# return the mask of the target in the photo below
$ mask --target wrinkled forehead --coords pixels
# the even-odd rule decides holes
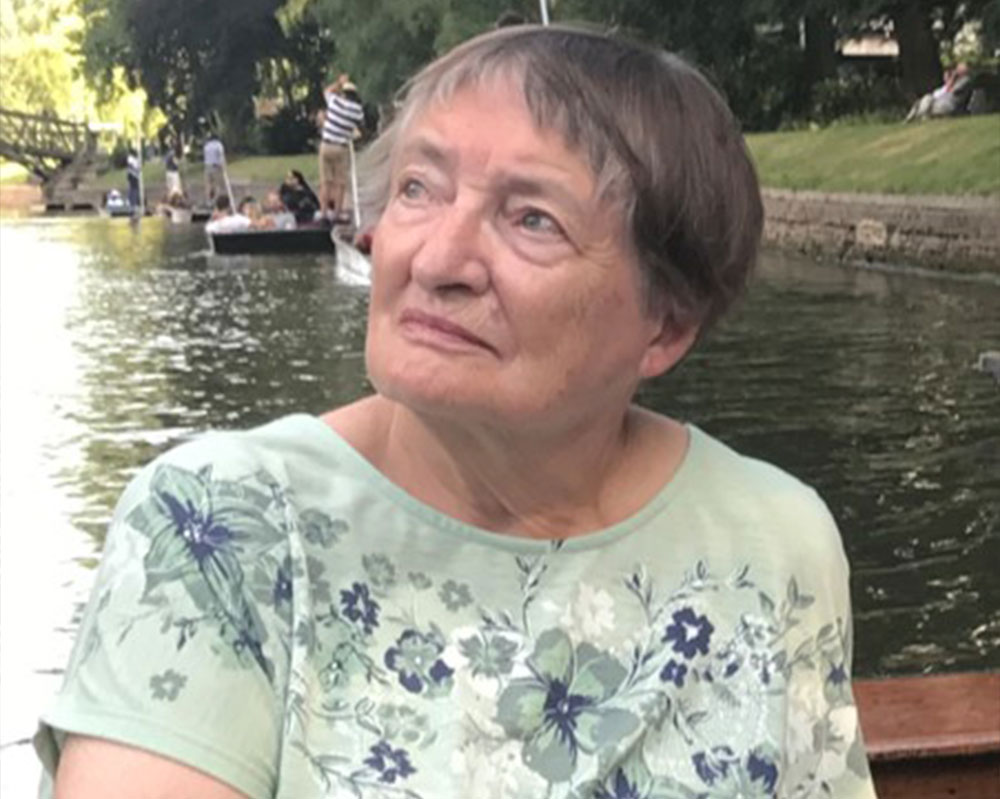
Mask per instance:
[[[498,124],[508,120],[513,113],[531,122],[531,133],[550,142],[558,142],[565,151],[587,167],[599,197],[607,198],[613,189],[620,188],[622,170],[617,168],[617,161],[608,148],[609,142],[582,141],[568,104],[561,103],[556,95],[550,92],[541,92],[530,84],[524,65],[515,59],[474,70],[461,65],[439,76],[435,81],[413,87],[399,116],[392,158],[394,165],[400,153],[407,147],[428,117],[439,113],[446,114],[453,107],[456,96],[469,92],[478,93],[493,105]]]

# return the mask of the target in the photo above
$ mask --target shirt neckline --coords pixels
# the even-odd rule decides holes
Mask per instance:
[[[317,442],[321,455],[348,462],[359,476],[371,487],[406,512],[447,535],[494,549],[538,554],[558,549],[564,551],[583,551],[604,548],[642,527],[665,510],[701,468],[707,436],[697,427],[688,423],[684,425],[689,434],[687,451],[672,477],[647,503],[629,517],[613,525],[587,533],[563,539],[536,539],[491,531],[453,518],[418,499],[388,478],[348,442],[320,418],[311,414],[301,413],[286,417],[287,421],[299,426]]]

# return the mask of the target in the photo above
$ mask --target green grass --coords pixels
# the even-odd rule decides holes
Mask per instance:
[[[299,169],[314,188],[318,186],[318,157],[314,154],[298,154],[300,155],[233,157],[228,163],[228,171],[231,182],[235,184],[263,184],[277,188],[290,169]],[[182,167],[182,179],[186,188],[195,196],[199,196],[203,182],[203,169],[201,163],[184,163]],[[147,185],[155,186],[165,184],[163,160],[158,158],[146,162],[143,167],[143,177]],[[112,170],[100,176],[93,185],[103,190],[115,187],[121,189],[127,184],[124,170]]]
[[[26,182],[29,176],[28,172],[24,167],[19,164],[0,159],[0,184],[20,184]]]
[[[747,137],[763,185],[774,188],[803,189],[832,192],[867,192],[897,194],[1000,195],[1000,114],[988,115],[905,124],[901,123],[844,125],[815,130],[754,134]]]

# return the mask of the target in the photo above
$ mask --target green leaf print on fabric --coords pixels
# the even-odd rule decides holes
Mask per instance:
[[[149,681],[152,698],[156,700],[175,701],[187,683],[187,677],[171,669],[168,669],[161,674],[152,676]]]
[[[299,515],[299,524],[306,541],[317,546],[328,548],[338,541],[349,529],[345,521],[338,519],[333,519],[325,513],[317,509],[310,508],[302,511]]]
[[[473,676],[479,676],[491,678],[509,674],[513,669],[514,657],[518,649],[517,643],[501,635],[479,634],[459,641],[459,648],[462,655],[468,659]]]
[[[438,595],[441,600],[443,605],[451,612],[455,612],[470,605],[473,601],[471,592],[469,586],[465,583],[460,583],[454,580],[450,579],[444,582],[438,592]]]
[[[417,591],[422,591],[433,587],[433,582],[427,575],[422,572],[411,572],[407,575],[410,582]]]
[[[522,753],[525,764],[551,782],[565,782],[573,777],[579,752],[591,753],[614,746],[638,728],[640,720],[630,711],[606,705],[627,677],[627,669],[613,657],[586,643],[574,647],[568,635],[562,629],[554,628],[544,632],[537,638],[534,651],[527,661],[533,677],[513,679],[504,689],[498,700],[497,721],[507,734],[524,741]]]
[[[389,558],[380,554],[364,555],[362,559],[362,565],[374,590],[378,592],[384,592],[391,588],[396,582],[396,570]]]
[[[148,497],[126,517],[126,523],[151,541],[143,561],[146,580],[142,601],[156,605],[159,600],[153,596],[162,589],[178,583],[201,612],[215,615],[220,621],[220,634],[239,661],[248,656],[272,681],[275,668],[262,649],[268,635],[245,579],[241,560],[252,561],[285,541],[285,533],[265,515],[272,496],[238,482],[212,479],[210,467],[195,473],[167,464],[157,467],[152,478]]]

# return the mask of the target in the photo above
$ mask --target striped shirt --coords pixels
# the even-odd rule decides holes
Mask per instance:
[[[325,95],[327,105],[322,134],[322,142],[343,145],[347,144],[352,138],[356,126],[360,125],[364,118],[364,112],[360,104],[331,91]]]

